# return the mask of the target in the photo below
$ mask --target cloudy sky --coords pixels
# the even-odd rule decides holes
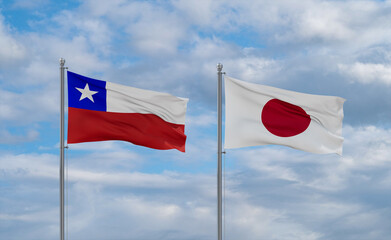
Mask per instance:
[[[225,159],[225,213],[226,239],[269,240],[389,240],[391,232],[391,1],[293,0],[169,0],[165,1],[85,0],[53,1],[49,0],[0,0],[0,239],[17,240],[45,240],[59,237],[59,58],[64,57],[69,70],[86,76],[141,88],[165,92],[190,99],[186,119],[187,146],[185,154],[175,150],[158,151],[123,142],[108,142],[72,144],[66,152],[67,166],[68,237],[75,240],[153,240],[198,240],[217,239],[216,204],[216,63],[221,62],[227,75],[246,81],[307,93],[339,96],[346,99],[343,135],[345,139],[343,157],[334,154],[318,155],[279,146],[266,146],[228,150]]]

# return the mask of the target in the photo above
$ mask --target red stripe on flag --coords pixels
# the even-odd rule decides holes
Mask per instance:
[[[68,107],[68,143],[75,143],[99,141],[114,140],[121,140],[130,142],[134,144],[151,148],[164,150],[167,149],[176,149],[182,152],[185,152],[186,135],[184,133],[184,125],[170,123],[153,114],[127,113],[115,113],[81,109]]]

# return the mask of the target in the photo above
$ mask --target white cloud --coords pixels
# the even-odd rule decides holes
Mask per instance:
[[[356,128],[348,126],[344,128],[344,135],[346,135],[344,146],[346,155],[350,156],[354,158],[354,163],[352,167],[362,170],[370,168],[381,168],[388,165],[391,161],[391,152],[388,147],[391,143],[391,129],[373,126],[358,127]]]
[[[88,46],[82,46],[87,50],[99,56],[107,56],[111,54],[113,49],[114,49],[113,42],[115,38],[114,30],[106,20],[98,17],[92,17],[87,10],[87,12],[82,10],[76,11],[71,11],[65,10],[58,15],[54,16],[51,22],[57,24],[56,28],[51,31],[58,31],[59,26],[62,29],[61,34],[55,34],[63,37],[63,39],[69,39],[70,36],[78,36],[78,38],[86,41]]]
[[[53,120],[55,112],[56,114],[60,106],[55,101],[59,99],[58,95],[49,89],[32,90],[27,93],[16,93],[5,91],[0,89],[0,121],[5,122],[14,125],[23,124],[35,122],[40,121],[49,121]]]
[[[121,29],[121,38],[126,33],[125,39],[128,39],[129,44],[124,46],[131,46],[133,52],[143,55],[158,57],[175,54],[178,47],[184,39],[187,39],[186,31],[186,26],[183,21],[179,18],[176,11],[171,11],[163,4],[154,4],[150,2],[102,1],[87,1],[80,7],[86,11],[77,13],[81,16],[87,13],[96,23],[97,19],[108,18],[113,29]],[[110,31],[110,27],[100,28],[95,28],[96,24],[84,17],[81,18],[85,19],[81,24],[75,23],[90,32],[92,25],[94,30],[95,35],[101,36],[105,36],[106,30]],[[100,25],[105,24],[100,21]]]
[[[209,112],[201,115],[195,116],[187,116],[186,119],[186,127],[194,127],[198,126],[205,127],[213,125],[216,125],[217,121],[217,113],[215,112]]]
[[[178,186],[182,186],[184,182],[175,179],[175,176],[157,174],[147,174],[138,172],[130,173],[120,173],[116,172],[112,173],[104,172],[94,172],[83,170],[69,169],[69,177],[70,181],[75,182],[85,182],[103,185],[125,186],[129,187],[138,188],[157,188],[161,189],[168,188],[177,188]]]
[[[17,214],[0,214],[0,220],[9,221],[21,221],[30,222],[51,223],[51,221],[55,218],[58,213],[58,212],[53,210],[49,210],[47,211],[33,212],[29,213]]]
[[[118,151],[122,149],[120,143],[116,141],[103,141],[101,142],[90,142],[75,144],[70,144],[69,147],[70,150],[83,151],[107,152],[112,151]]]
[[[388,3],[381,1],[329,1],[307,0],[295,2],[285,0],[281,1],[245,1],[231,0],[229,1],[214,1],[210,3],[204,0],[199,8],[193,6],[191,1],[175,1],[174,6],[178,7],[178,11],[187,13],[191,22],[204,28],[240,34],[242,29],[253,29],[259,36],[259,42],[263,37],[270,46],[289,45],[295,46],[305,44],[306,49],[310,48],[315,52],[331,46],[343,46],[342,50],[346,48],[358,50],[363,46],[369,46],[389,41],[390,31],[388,31],[386,7]],[[203,16],[202,20],[196,20],[196,16]],[[199,9],[203,10],[202,15],[198,13]],[[276,46],[276,51],[280,50]]]
[[[342,73],[348,75],[352,82],[359,82],[365,84],[378,83],[382,83],[387,85],[391,85],[391,64],[385,64],[365,63],[357,62],[351,65],[343,64],[339,64],[339,68]]]
[[[191,26],[196,26],[204,30],[211,31],[229,31],[235,28],[236,26],[235,22],[238,20],[237,15],[237,11],[233,8],[239,6],[246,4],[246,3],[242,1],[238,4],[232,1],[210,0],[204,0],[200,1],[194,0],[173,0],[172,3],[176,10],[183,20],[187,22]]]
[[[229,76],[233,77],[238,78],[245,81],[262,83],[261,82],[270,80],[274,76],[278,74],[283,69],[279,62],[271,59],[255,57],[256,56],[245,56],[234,59],[228,59],[224,61],[224,65],[231,70]]]
[[[12,34],[9,28],[5,25],[3,16],[0,15],[0,63],[3,65],[7,65],[15,61],[19,61],[23,59],[26,55],[26,51],[24,47]]]
[[[304,14],[300,16],[300,20],[296,23],[292,23],[295,25],[297,24],[297,34],[302,38],[310,40],[320,38],[318,39],[331,40],[347,40],[351,38],[354,32],[347,26],[345,21],[346,17],[346,14],[343,10],[336,7],[331,4],[326,2],[322,2],[322,3],[314,5],[304,10]]]
[[[38,138],[39,134],[40,133],[35,130],[28,130],[25,135],[19,135],[13,134],[8,131],[5,129],[1,130],[0,128],[0,143],[4,144],[13,144],[27,142],[35,141]]]
[[[183,14],[185,18],[188,18],[191,22],[202,26],[211,25],[219,8],[219,1],[207,0],[200,1],[194,0],[174,0],[172,2],[176,9]]]
[[[300,186],[312,188],[322,191],[329,192],[327,191],[337,192],[350,187],[350,183],[353,180],[370,183],[374,180],[364,177],[367,175],[377,174],[375,172],[381,171],[391,162],[391,151],[388,147],[391,143],[391,130],[380,128],[374,126],[358,127],[345,126],[343,133],[345,138],[344,145],[344,152],[342,157],[331,155],[317,155],[309,154],[303,155],[298,151],[283,147],[267,147],[248,150],[232,150],[227,153],[231,152],[234,157],[240,159],[241,164],[245,165],[250,169],[260,172],[264,179],[276,179],[288,181]],[[307,168],[311,168],[310,174],[305,174]],[[361,173],[367,171],[372,172],[365,174]]]
[[[31,61],[31,65],[27,69],[27,73],[30,77],[38,80],[43,77],[37,74],[40,73],[50,72],[52,77],[43,80],[50,81],[54,78],[59,79],[59,65],[58,60],[61,56],[66,59],[66,66],[68,66],[71,71],[78,71],[83,73],[98,72],[103,71],[109,67],[109,63],[101,58],[91,50],[88,39],[82,36],[75,36],[70,39],[63,39],[51,36],[43,35],[42,36],[33,34],[35,35],[30,36],[30,43],[34,45],[32,52],[36,58],[35,61]],[[53,68],[48,69],[48,65]],[[40,65],[37,67],[33,66]],[[33,62],[37,61],[37,63]]]
[[[49,2],[49,0],[37,0],[33,1],[25,0],[16,0],[12,1],[14,2],[12,6],[15,8],[29,9],[33,9],[47,5]]]
[[[181,20],[177,17],[175,13],[171,13],[154,7],[150,6],[140,9],[141,16],[136,21],[129,24],[127,30],[131,40],[130,43],[135,51],[145,54],[152,55],[157,57],[176,53],[178,47],[182,40],[186,39],[186,29]]]
[[[57,165],[59,157],[55,155],[47,154],[21,154],[17,155],[8,154],[0,156],[1,169],[4,176],[11,178],[30,178],[57,179],[58,177],[58,167]]]
[[[123,193],[117,197],[112,197],[102,194],[105,192],[93,190],[87,185],[74,192],[78,196],[77,201],[73,201],[70,211],[71,224],[70,228],[71,230],[70,235],[76,236],[80,238],[84,238],[88,236],[94,236],[97,238],[103,238],[120,239],[128,237],[130,232],[136,238],[183,239],[184,236],[189,239],[198,239],[202,237],[214,235],[213,223],[215,219],[213,216],[213,210],[209,205],[205,205],[196,201],[200,196],[193,195],[193,199],[176,192],[167,193],[163,191],[161,194],[152,196],[142,194],[138,196],[130,193]],[[101,226],[99,231],[95,231],[95,226]],[[117,231],[110,231],[114,226]],[[115,221],[106,221],[113,218]],[[202,195],[202,192],[196,192]]]

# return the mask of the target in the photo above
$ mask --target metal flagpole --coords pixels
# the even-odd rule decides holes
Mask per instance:
[[[65,66],[64,68],[65,60],[66,59],[60,58],[59,63],[60,61],[60,82],[61,88],[60,86],[61,91],[60,96],[61,96],[60,105],[61,103],[60,110],[60,168],[59,172],[60,178],[60,240],[64,240],[64,186],[64,74]]]
[[[217,192],[218,200],[217,198],[218,204],[218,240],[222,240],[222,153],[223,155],[222,148],[222,75],[222,71],[223,65],[220,63],[217,64],[218,86],[218,108],[217,106],[218,112],[218,129],[217,133],[218,137],[218,150],[217,181]]]

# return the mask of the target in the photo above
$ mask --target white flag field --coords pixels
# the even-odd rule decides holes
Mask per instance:
[[[273,87],[250,83],[239,80],[225,76],[225,149],[271,144],[282,145],[309,152],[322,154],[331,153],[335,153],[342,155],[343,138],[342,135],[343,107],[345,99],[339,97],[308,94],[280,89]]]

